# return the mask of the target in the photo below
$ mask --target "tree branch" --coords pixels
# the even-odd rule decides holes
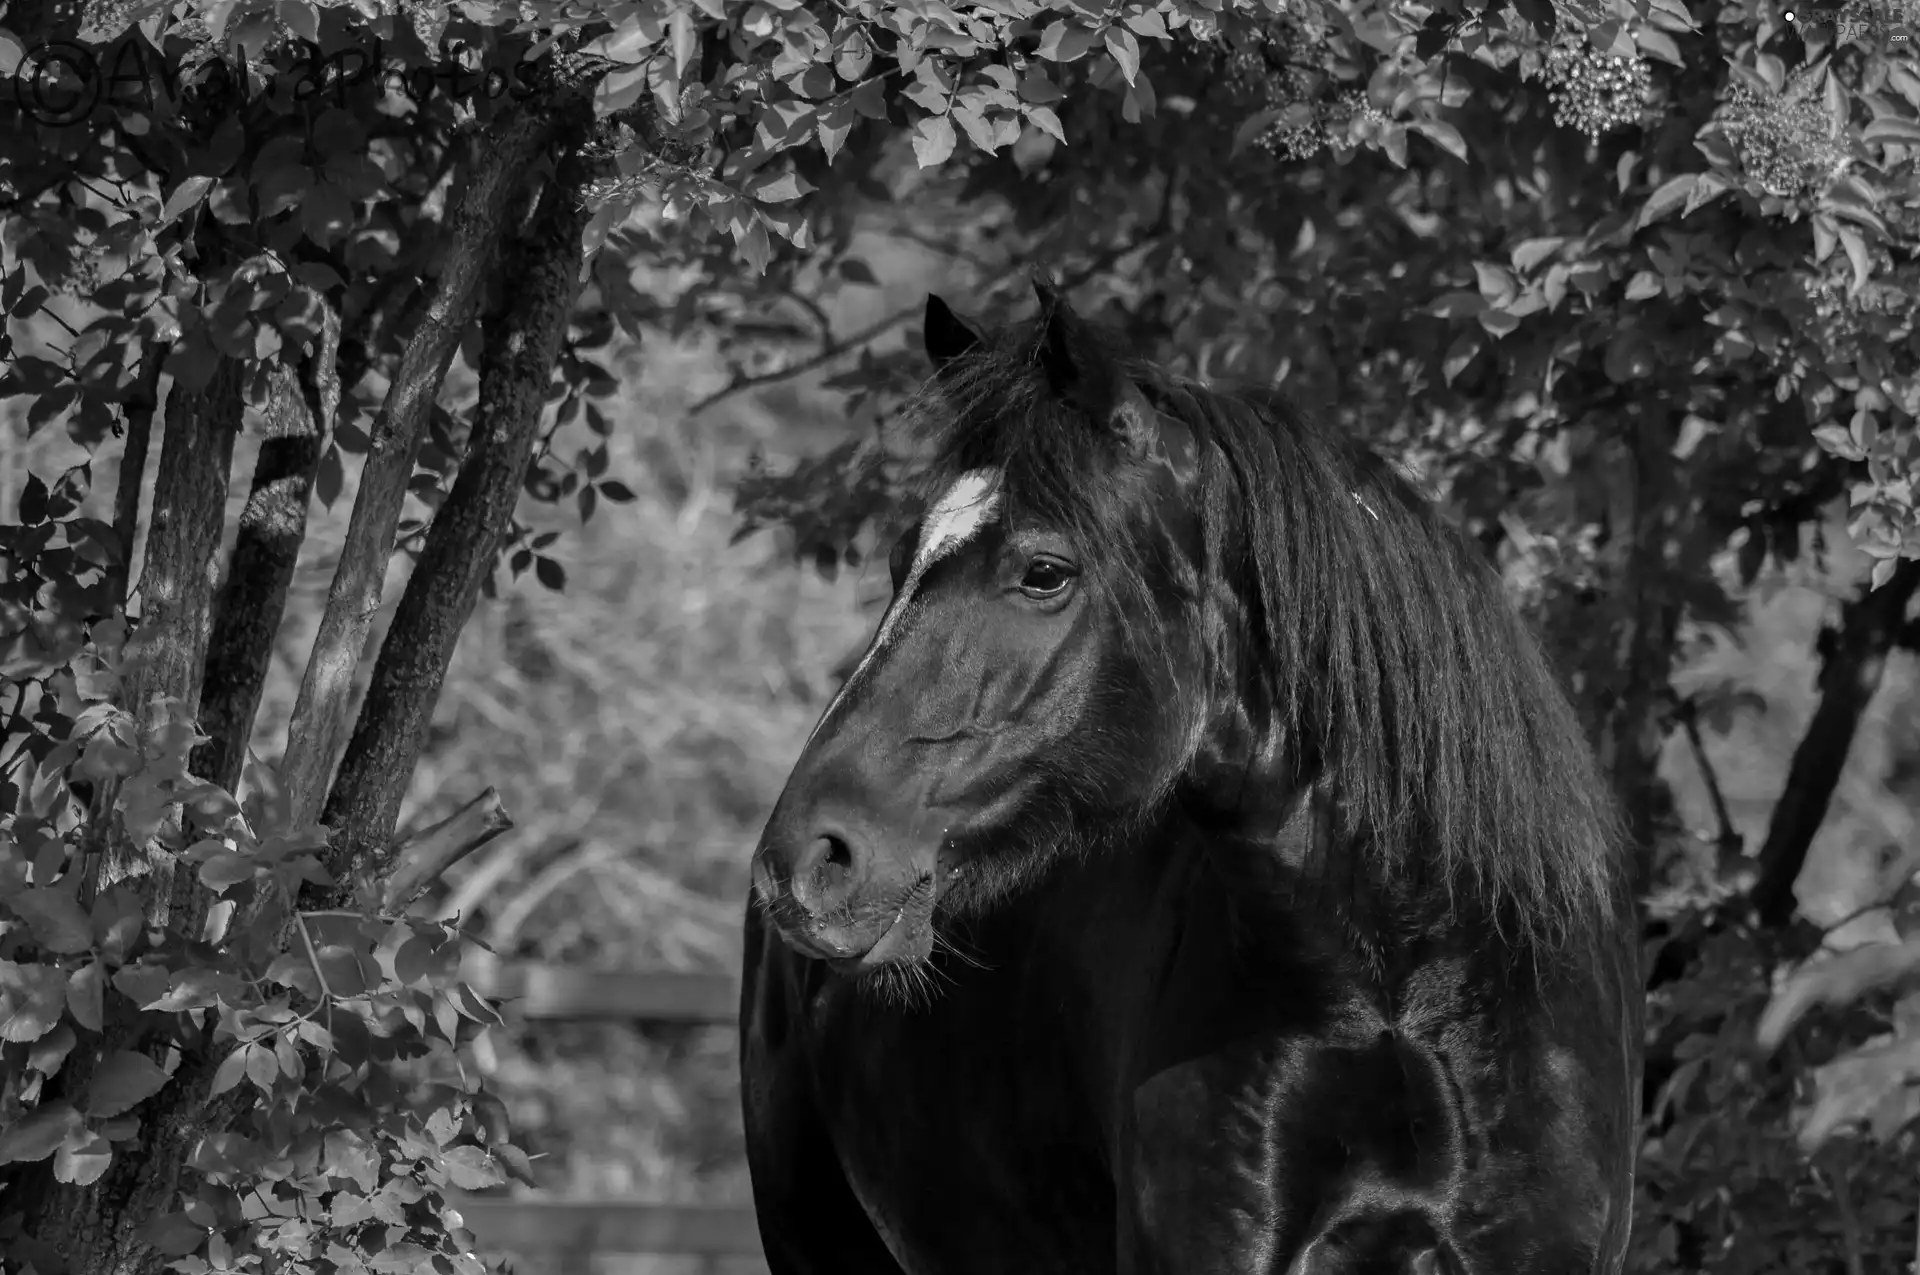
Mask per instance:
[[[687,418],[692,419],[723,400],[748,390],[797,378],[819,368],[868,343],[923,311],[923,304],[901,308],[843,338],[833,338],[830,329],[823,330],[823,346],[814,355],[773,372],[742,376],[737,374],[724,386],[699,400],[686,411]]]
[[[1882,681],[1887,657],[1907,623],[1905,612],[1920,583],[1920,560],[1903,560],[1886,583],[1846,603],[1819,672],[1820,701],[1793,756],[1783,790],[1770,819],[1767,836],[1758,856],[1758,875],[1748,899],[1758,922],[1770,928],[1791,922],[1798,903],[1793,890],[1815,836],[1824,821],[1863,714]]]
[[[531,102],[503,117],[475,149],[481,158],[447,230],[449,245],[432,301],[408,342],[376,423],[338,565],[291,718],[282,774],[296,827],[311,823],[319,812],[346,717],[356,667],[377,610],[397,524],[431,408],[476,303],[481,281],[493,264],[508,210],[554,133],[554,112],[543,104]]]
[[[589,214],[581,197],[590,178],[589,165],[572,163],[545,191],[528,233],[505,250],[498,308],[487,320],[476,415],[465,459],[448,497],[437,512],[379,653],[356,726],[322,816],[331,833],[328,866],[344,890],[349,872],[379,877],[452,654],[494,563],[521,492],[536,443],[556,360],[582,286],[580,265]],[[326,892],[304,891],[315,904]]]
[[[131,585],[134,550],[137,538],[139,503],[149,456],[153,418],[158,406],[158,387],[168,346],[155,345],[145,351],[133,393],[125,405],[125,442],[119,472],[114,505],[113,526],[122,554],[116,591],[124,605]]]
[[[241,364],[221,356],[206,387],[194,393],[175,383],[168,394],[165,435],[156,471],[140,585],[142,601],[139,626],[130,647],[136,652],[122,690],[122,704],[144,722],[150,719],[152,698],[163,695],[180,700],[189,714],[197,710],[211,621],[212,600],[233,449],[243,410]],[[95,849],[106,851],[96,862],[112,880],[137,873],[143,848],[125,843],[119,820],[105,816],[94,821]],[[169,896],[162,865],[154,862],[146,896],[152,922],[164,926]],[[110,817],[118,784],[103,781],[96,793],[96,813]],[[107,883],[95,873],[94,889]]]
[[[1736,852],[1742,847],[1742,838],[1733,825],[1715,769],[1704,747],[1704,742],[1699,729],[1697,707],[1690,695],[1678,701],[1676,713],[1686,734],[1702,780],[1706,787],[1716,820],[1716,845],[1723,853]]]
[[[231,792],[238,784],[306,529],[311,495],[318,464],[340,397],[335,367],[340,326],[332,306],[323,301],[324,327],[316,351],[300,360],[300,371],[283,363],[275,367],[268,430],[257,457],[249,498],[241,516],[227,580],[217,602],[207,656],[199,724],[208,739],[192,756],[192,772]]]
[[[924,303],[905,306],[843,337],[835,337],[820,306],[791,292],[789,296],[817,315],[821,328],[821,348],[814,354],[796,363],[772,372],[750,375],[736,375],[724,386],[700,399],[687,409],[686,418],[690,420],[722,401],[743,392],[800,377],[866,345],[880,336],[923,312]],[[1063,277],[1060,286],[1063,291],[1072,289],[1107,270],[1120,259],[1146,246],[1155,237],[1153,232],[1140,239],[1108,249],[1083,268]]]
[[[514,826],[495,789],[490,787],[446,819],[402,842],[391,854],[393,869],[383,885],[380,910],[392,914],[405,908],[452,867]]]
[[[242,418],[242,364],[221,356],[207,385],[196,393],[175,382],[167,396],[165,433],[157,468],[141,578],[142,612],[136,638],[138,657],[129,661],[121,693],[123,705],[143,721],[151,720],[154,696],[176,697],[192,714],[200,693],[233,446]],[[141,1129],[140,1150],[117,1155],[103,1178],[84,1186],[56,1181],[49,1162],[30,1165],[8,1194],[27,1219],[28,1232],[81,1270],[116,1269],[122,1254],[137,1250],[131,1236],[142,1219],[104,1203],[150,1187],[156,1172],[164,1175],[158,1198],[169,1198],[186,1157],[184,1121],[151,1121]],[[192,935],[212,895],[201,889],[183,914],[175,898],[171,857],[145,861],[145,847],[132,842],[115,810],[118,781],[104,780],[96,786],[82,881],[90,899],[105,883],[146,870],[141,886],[150,924]],[[142,1028],[122,1003],[105,1024],[106,1047],[74,1050],[53,1091],[76,1096],[87,1092],[97,1064],[111,1047],[132,1047]],[[114,1219],[108,1228],[95,1224],[102,1217]]]

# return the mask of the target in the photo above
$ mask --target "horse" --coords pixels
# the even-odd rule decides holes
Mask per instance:
[[[1293,408],[1277,391],[1202,385],[1137,356],[1040,277],[1038,317],[992,330],[928,297],[922,340],[934,370],[903,414],[921,512],[892,548],[892,596],[862,657],[822,712],[767,820],[751,861],[740,1006],[742,1110],[758,1230],[772,1275],[1227,1275],[1565,1275],[1621,1272],[1630,1231],[1643,1024],[1629,849],[1616,803],[1553,669],[1482,554],[1379,454]]]

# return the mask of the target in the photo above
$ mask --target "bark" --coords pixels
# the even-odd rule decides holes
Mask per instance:
[[[125,443],[117,482],[112,525],[121,548],[122,558],[118,571],[117,593],[124,604],[131,583],[134,552],[137,536],[139,504],[149,457],[153,417],[158,405],[158,387],[167,347],[155,347],[145,352],[133,393],[126,405]]]
[[[1684,516],[1673,498],[1669,431],[1663,421],[1630,417],[1622,423],[1628,432],[1623,458],[1623,479],[1612,489],[1609,522],[1618,538],[1612,553],[1613,599],[1619,618],[1615,646],[1606,656],[1612,666],[1598,681],[1613,692],[1598,708],[1598,752],[1621,804],[1634,852],[1635,895],[1643,896],[1651,879],[1657,824],[1671,801],[1657,772],[1664,736],[1662,723],[1681,608],[1667,586],[1666,546],[1678,535],[1677,519]]]
[[[490,787],[446,819],[408,838],[391,855],[393,870],[385,882],[380,901],[381,911],[392,915],[406,908],[453,866],[514,826],[495,789]]]
[[[229,573],[217,603],[207,658],[199,722],[208,741],[193,754],[192,772],[230,791],[236,790],[304,536],[316,470],[337,409],[340,390],[334,367],[340,326],[329,306],[322,338],[313,354],[302,359],[298,371],[283,364],[276,369],[266,437],[259,449],[248,502],[241,515]]]
[[[537,440],[555,363],[581,288],[582,237],[588,218],[579,175],[564,174],[548,186],[530,232],[508,250],[497,312],[488,317],[476,415],[463,464],[451,492],[436,514],[384,642],[322,819],[331,832],[329,867],[344,890],[348,871],[381,873],[386,852],[455,646],[491,571],[518,499]]]
[[[1883,678],[1887,657],[1900,643],[1908,623],[1905,611],[1920,585],[1920,560],[1903,560],[1886,584],[1845,603],[1838,628],[1822,635],[1824,656],[1818,682],[1821,699],[1792,758],[1787,779],[1770,819],[1767,835],[1758,857],[1758,874],[1748,900],[1759,923],[1772,929],[1787,925],[1798,907],[1794,889],[1812,843],[1825,818],[1861,719]]]
[[[138,638],[143,654],[126,675],[123,703],[145,718],[153,696],[172,696],[194,710],[200,691],[234,441],[242,416],[242,367],[222,358],[205,389],[193,394],[175,386],[168,396],[166,431],[156,472],[151,517],[140,581],[142,604]],[[143,1221],[168,1207],[193,1138],[198,1105],[143,1108],[136,1143],[117,1149],[113,1162],[99,1181],[84,1187],[55,1181],[49,1160],[28,1165],[7,1193],[22,1211],[25,1232],[65,1259],[70,1269],[91,1274],[131,1270],[141,1250],[131,1236]],[[92,824],[86,879],[92,887],[148,869],[141,885],[152,922],[189,934],[201,918],[171,909],[171,874],[165,861],[143,862],[144,848],[128,844],[119,820],[97,814]],[[86,1094],[98,1059],[110,1049],[142,1047],[139,1021],[129,1014],[111,1015],[99,1049],[75,1049],[45,1096]],[[112,811],[116,786],[103,783],[96,794],[95,812]]]
[[[430,412],[460,338],[474,311],[482,280],[494,262],[508,212],[534,164],[555,135],[554,112],[537,102],[506,114],[476,149],[478,164],[448,228],[448,248],[433,297],[405,349],[376,423],[337,569],[290,722],[288,747],[281,768],[295,825],[310,824],[320,812],[349,705],[354,673],[377,611],[396,528]]]
[[[197,709],[211,624],[213,590],[223,529],[233,448],[243,411],[242,368],[236,361],[222,357],[204,390],[192,394],[175,385],[167,398],[165,435],[154,481],[154,496],[138,588],[141,600],[139,625],[133,643],[139,652],[127,674],[121,702],[141,720],[150,720],[154,696],[179,699],[190,714]],[[116,819],[94,820],[93,871],[88,874],[97,887],[147,870],[144,889],[150,917],[156,925],[167,925],[170,893],[165,862],[145,862],[143,849],[126,843]],[[96,800],[98,812],[112,811],[116,784],[102,783]],[[104,860],[104,878],[96,867]]]

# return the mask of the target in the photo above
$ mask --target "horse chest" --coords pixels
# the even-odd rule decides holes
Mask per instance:
[[[1004,1022],[990,1032],[961,1003],[918,1014],[887,1015],[864,1007],[816,1003],[813,1029],[861,1041],[859,1050],[832,1050],[833,1065],[816,1068],[815,1081],[846,1181],[905,1275],[945,1275],[984,1270],[1085,1272],[1111,1266],[1113,1186],[1055,1060],[1053,1043]]]

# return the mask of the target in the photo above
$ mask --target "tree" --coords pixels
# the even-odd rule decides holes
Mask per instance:
[[[473,1267],[444,1197],[526,1169],[485,1098],[448,1079],[450,1061],[491,1013],[457,978],[458,941],[403,911],[412,894],[506,822],[483,792],[448,825],[403,837],[394,822],[454,640],[501,562],[559,589],[565,574],[514,516],[519,494],[593,508],[628,493],[607,471],[604,349],[617,333],[712,322],[738,333],[777,303],[820,339],[814,368],[861,344],[824,331],[817,289],[872,278],[850,249],[856,218],[876,206],[912,231],[957,190],[974,225],[951,242],[1004,266],[1050,257],[1080,281],[1126,266],[1120,295],[1141,338],[1202,370],[1275,375],[1425,466],[1555,633],[1643,831],[1657,812],[1649,760],[1670,713],[1662,695],[1681,620],[1725,614],[1705,564],[1736,533],[1754,567],[1837,494],[1851,496],[1866,543],[1915,555],[1910,193],[1920,82],[1871,30],[1840,41],[1737,5],[1704,26],[1677,0],[1634,7],[1327,2],[1317,7],[1130,0],[1114,8],[783,0],[322,8],[299,0],[55,7],[14,3],[0,45],[16,96],[3,122],[6,395],[25,399],[26,421],[120,459],[117,491],[92,493],[92,462],[32,484],[6,537],[4,854],[0,1130],[11,1262],[81,1272],[224,1269],[253,1253],[275,1269]],[[311,500],[338,501],[357,455],[352,522],[279,764],[249,759],[261,684]],[[818,562],[841,561],[894,506],[888,452],[863,436],[799,474],[755,479],[748,525],[782,520]],[[860,419],[880,423],[915,366],[869,350],[844,381]],[[355,677],[394,554],[414,561],[356,712]],[[235,435],[244,428],[264,439],[217,591]],[[462,422],[437,401],[456,359],[479,380],[479,407]],[[636,260],[690,281],[677,297],[636,291]],[[137,580],[129,567],[147,470],[154,491]]]

